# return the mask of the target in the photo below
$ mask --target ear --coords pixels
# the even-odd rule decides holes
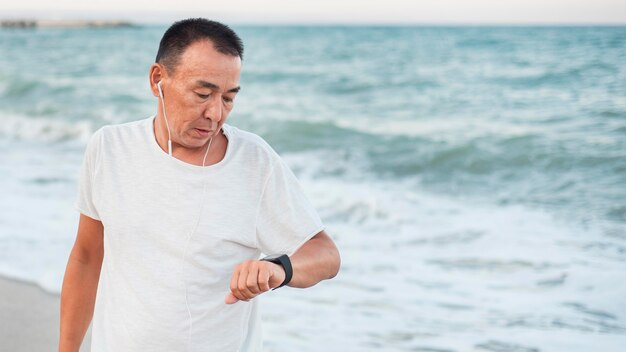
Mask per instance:
[[[165,70],[164,68],[161,64],[155,63],[151,65],[149,73],[149,80],[150,88],[152,92],[155,97],[159,97],[159,92],[157,87],[157,83],[159,82],[163,79],[165,75]]]

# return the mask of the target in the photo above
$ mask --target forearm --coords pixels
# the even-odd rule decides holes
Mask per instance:
[[[69,258],[62,287],[61,300],[59,352],[78,352],[93,315],[96,294],[102,262],[100,258],[86,262],[79,260],[76,254],[73,251]]]
[[[296,253],[294,253],[290,258],[293,269],[293,277],[288,286],[298,288],[305,288],[310,287],[325,279],[330,279],[336,276],[339,270],[340,264],[340,258],[339,253],[335,245],[326,235],[320,236],[319,234],[303,245]]]

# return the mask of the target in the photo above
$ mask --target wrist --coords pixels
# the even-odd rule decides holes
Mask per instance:
[[[290,259],[285,253],[281,255],[273,255],[267,256],[261,259],[263,261],[268,261],[272,263],[276,264],[282,268],[285,274],[285,278],[281,284],[273,289],[274,290],[283,286],[287,285],[291,280],[293,276],[293,270]]]

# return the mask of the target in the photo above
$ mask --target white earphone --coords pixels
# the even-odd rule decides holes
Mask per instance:
[[[162,104],[163,113],[165,118],[166,125],[168,132],[168,153],[171,157],[172,155],[171,134],[167,118],[165,109],[164,98],[161,86],[161,82],[160,80],[157,84],[158,89]]]

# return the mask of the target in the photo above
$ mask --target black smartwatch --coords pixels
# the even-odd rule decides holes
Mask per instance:
[[[272,290],[275,290],[283,286],[287,285],[291,280],[293,275],[293,271],[290,259],[286,254],[278,255],[270,255],[265,257],[259,260],[268,261],[282,266],[285,272],[285,278],[283,282],[277,287]]]

